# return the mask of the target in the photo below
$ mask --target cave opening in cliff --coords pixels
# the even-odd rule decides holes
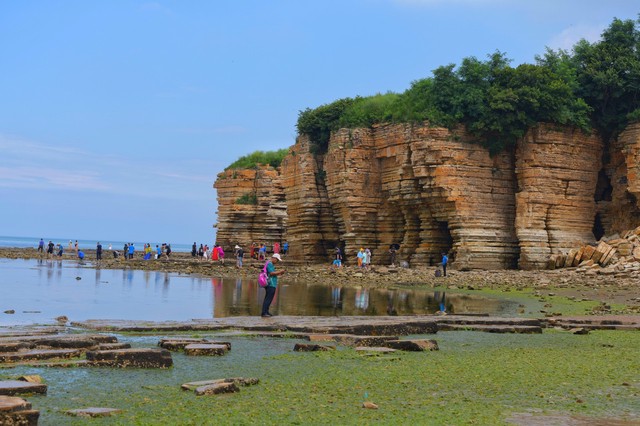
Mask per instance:
[[[596,202],[603,201],[611,201],[613,189],[611,181],[604,170],[605,169],[601,169],[599,173],[594,197]]]
[[[431,267],[435,265],[440,264],[441,260],[441,254],[446,253],[449,255],[450,261],[455,261],[455,256],[452,251],[453,245],[453,239],[449,230],[448,222],[444,221],[436,221],[437,229],[437,235],[435,247],[435,255],[432,255],[429,260]]]
[[[605,230],[602,221],[600,213],[596,213],[592,230],[594,236],[596,240],[597,241],[601,239],[605,234]]]

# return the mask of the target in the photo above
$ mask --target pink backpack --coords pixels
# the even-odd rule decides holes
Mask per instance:
[[[258,283],[260,287],[266,287],[268,283],[267,265],[269,262],[267,261],[264,266],[263,270],[259,275],[258,279]]]

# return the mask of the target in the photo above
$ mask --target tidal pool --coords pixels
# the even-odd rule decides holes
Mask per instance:
[[[259,315],[264,292],[254,280],[195,276],[152,271],[100,269],[89,268],[74,262],[54,260],[21,260],[1,259],[0,264],[0,325],[13,325],[52,322],[55,317],[66,315],[72,322],[90,319],[115,319],[156,321],[167,320],[184,320],[236,316]],[[483,297],[440,289],[423,290],[397,289],[371,289],[352,287],[327,286],[315,283],[293,282],[282,279],[272,306],[272,313],[279,315],[307,315],[311,316],[431,314],[443,309],[452,314],[486,314],[506,316],[517,316],[518,302],[498,297]],[[14,314],[2,313],[13,309]]]

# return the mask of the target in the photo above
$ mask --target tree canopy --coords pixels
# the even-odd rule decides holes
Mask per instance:
[[[514,68],[504,53],[496,51],[483,61],[473,57],[464,58],[459,66],[450,64],[436,68],[430,77],[413,82],[405,92],[380,94],[368,97],[345,98],[313,109],[308,108],[298,114],[297,131],[308,136],[318,152],[326,152],[331,131],[341,128],[369,127],[378,123],[427,122],[431,125],[451,127],[462,123],[476,138],[477,142],[486,146],[494,153],[514,144],[534,123],[547,122],[576,126],[586,131],[596,128],[606,140],[617,135],[632,120],[640,120],[640,21],[614,19],[599,41],[591,43],[583,39],[573,47],[572,52],[547,48],[545,54],[536,57],[536,64],[523,64]]]

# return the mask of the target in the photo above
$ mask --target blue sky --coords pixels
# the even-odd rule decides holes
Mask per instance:
[[[50,238],[187,242],[213,242],[216,205],[213,183],[218,173],[241,156],[257,150],[274,150],[290,146],[295,142],[297,112],[345,97],[404,91],[415,80],[428,77],[435,68],[472,55],[482,59],[496,50],[504,51],[514,64],[533,61],[546,47],[569,48],[582,37],[594,42],[614,18],[637,19],[640,8],[636,0],[363,0],[109,1],[0,1],[0,235],[27,236]]]

